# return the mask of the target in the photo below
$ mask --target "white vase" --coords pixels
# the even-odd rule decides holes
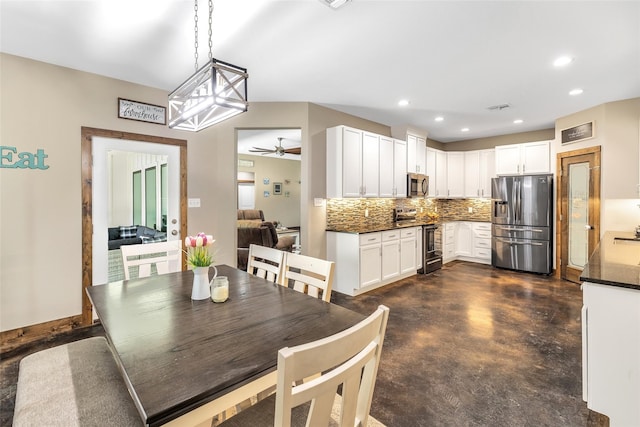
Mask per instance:
[[[210,290],[210,283],[208,275],[209,269],[212,267],[193,267],[193,274],[194,274],[191,298],[193,300],[202,300],[207,299],[211,297]],[[214,271],[214,277],[218,276],[216,267],[213,267]]]

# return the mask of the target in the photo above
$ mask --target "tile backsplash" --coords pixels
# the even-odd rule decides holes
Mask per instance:
[[[425,221],[435,217],[441,222],[462,220],[471,221],[491,221],[491,199],[426,199],[416,198],[400,199],[378,198],[367,198],[357,199],[343,198],[341,199],[327,199],[327,228],[341,228],[345,225],[352,227],[363,227],[375,225],[384,226],[393,223],[393,211],[394,207],[416,208],[418,221]]]

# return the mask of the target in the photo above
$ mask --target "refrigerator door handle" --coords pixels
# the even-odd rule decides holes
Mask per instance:
[[[543,243],[537,242],[528,242],[516,241],[498,238],[495,238],[500,242],[512,245],[522,245],[539,246],[543,246]]]
[[[524,229],[515,227],[501,226],[497,228],[501,229],[499,230],[510,231],[527,231],[532,232],[541,233],[544,231],[540,229]]]

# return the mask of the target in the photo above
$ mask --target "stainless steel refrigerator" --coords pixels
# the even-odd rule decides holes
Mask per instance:
[[[527,176],[506,176],[492,179],[492,265],[496,267],[539,273],[549,274],[552,272],[553,240],[552,226],[553,214],[553,175],[531,175]]]

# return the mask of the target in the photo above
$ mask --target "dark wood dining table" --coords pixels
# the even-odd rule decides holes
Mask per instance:
[[[186,271],[88,287],[87,293],[104,328],[118,365],[144,423],[151,426],[166,425],[207,425],[213,416],[263,388],[276,383],[277,350],[320,339],[346,329],[364,319],[363,315],[256,277],[230,266],[217,265],[218,276],[227,276],[229,280],[229,299],[223,303],[213,303],[210,299],[198,301],[190,300],[194,272]]]

